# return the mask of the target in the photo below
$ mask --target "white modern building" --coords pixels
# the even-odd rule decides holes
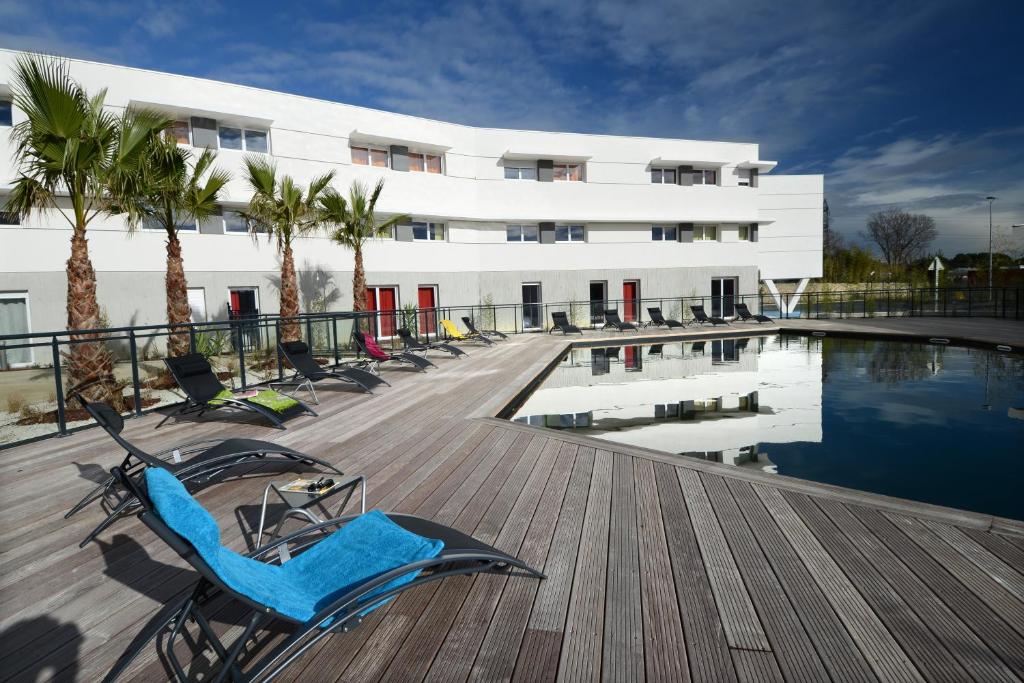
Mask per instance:
[[[337,173],[336,186],[344,191],[352,181],[386,181],[379,211],[410,214],[413,221],[368,248],[365,261],[373,305],[383,310],[409,304],[454,306],[484,302],[524,304],[527,321],[539,317],[531,303],[718,295],[727,309],[729,295],[756,293],[760,283],[821,276],[823,176],[770,174],[777,162],[761,160],[758,144],[477,128],[214,81],[72,59],[71,75],[93,93],[105,87],[110,108],[145,107],[162,111],[175,119],[174,133],[183,145],[218,148],[218,164],[233,174],[219,219],[191,227],[181,240],[196,317],[223,318],[228,308],[276,312],[278,263],[272,246],[252,240],[234,210],[245,206],[249,197],[242,175],[242,158],[247,153],[272,155],[281,170],[303,182],[330,169]],[[69,251],[69,226],[60,216],[37,214],[20,224],[13,215],[0,216],[0,303],[6,304],[2,333],[18,331],[20,318],[33,331],[60,329],[64,324],[65,264]],[[129,237],[120,218],[94,220],[89,239],[100,301],[112,325],[160,323],[164,315],[164,238],[161,231],[140,231]],[[342,296],[330,308],[350,309],[352,254],[321,236],[301,240],[296,249],[297,267],[337,286]],[[11,72],[18,52],[0,50],[0,202],[17,172],[9,137],[21,114],[10,102]]]

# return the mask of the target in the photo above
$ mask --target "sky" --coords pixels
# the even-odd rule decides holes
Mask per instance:
[[[618,2],[603,0],[442,1],[382,0],[375,2],[226,2],[222,0],[29,0],[0,1],[0,47],[30,50],[210,78],[478,126],[758,142],[761,158],[780,161],[775,173],[823,173],[834,229],[858,243],[870,213],[893,206],[933,216],[940,235],[933,247],[948,255],[988,249],[988,201],[992,194],[996,248],[1024,246],[1024,239],[1010,241],[1010,225],[1024,222],[1024,0],[785,0],[769,3],[746,0]]]

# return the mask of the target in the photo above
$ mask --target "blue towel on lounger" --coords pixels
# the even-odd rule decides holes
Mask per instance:
[[[173,530],[192,544],[203,559],[228,587],[258,603],[300,622],[307,621],[344,594],[379,575],[412,562],[436,557],[443,549],[443,541],[425,538],[404,529],[376,510],[357,517],[306,551],[281,565],[268,564],[242,555],[222,546],[219,529],[215,520],[187,491],[179,480],[163,469],[147,468],[145,474],[148,494],[160,518]],[[396,579],[370,593],[378,594],[414,580],[419,572],[413,572]]]

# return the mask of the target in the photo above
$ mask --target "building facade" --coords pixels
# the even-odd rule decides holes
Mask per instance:
[[[76,60],[71,60],[71,75],[92,93],[106,87],[109,108],[148,107],[170,115],[180,144],[218,149],[218,165],[232,173],[220,217],[182,231],[183,254],[196,318],[224,318],[228,308],[276,313],[278,264],[273,246],[250,236],[237,213],[249,201],[241,164],[245,154],[267,154],[301,183],[330,169],[336,172],[335,186],[344,192],[354,179],[371,185],[383,177],[385,185],[378,211],[412,216],[387,239],[375,240],[364,253],[372,306],[382,309],[407,305],[453,305],[635,299],[699,296],[727,296],[756,293],[760,283],[821,276],[823,176],[770,174],[776,162],[761,160],[757,144],[476,128],[202,79]],[[0,320],[24,318],[30,331],[59,330],[65,323],[65,264],[69,251],[69,225],[53,212],[39,212],[23,222],[8,214],[0,217],[0,296],[8,311]],[[89,226],[89,241],[101,302],[112,325],[160,323],[164,318],[164,235],[144,228],[130,236],[118,217],[100,217]],[[352,254],[323,236],[298,240],[295,256],[301,279],[340,290],[331,309],[351,309]],[[18,52],[0,50],[0,203],[17,173],[9,131],[21,116],[10,100],[11,73]],[[18,322],[8,322],[0,333],[17,331]]]

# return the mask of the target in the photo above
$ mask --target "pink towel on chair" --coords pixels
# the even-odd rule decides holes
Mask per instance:
[[[390,355],[385,353],[379,346],[374,338],[373,338],[368,335],[364,335],[364,344],[369,355],[379,360],[385,360],[390,359]]]

